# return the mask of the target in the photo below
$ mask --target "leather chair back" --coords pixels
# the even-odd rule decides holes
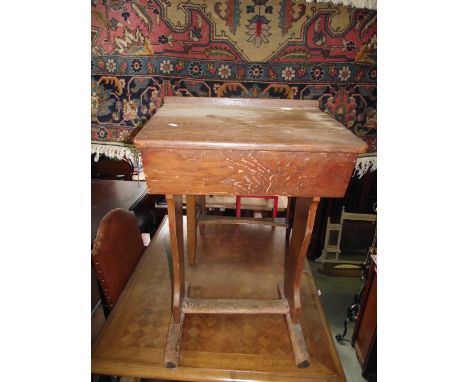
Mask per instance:
[[[100,223],[98,229],[92,252],[92,262],[105,299],[105,304],[109,311],[114,306],[124,287],[131,275],[145,249],[135,215],[130,211],[119,208],[112,210],[106,214]]]

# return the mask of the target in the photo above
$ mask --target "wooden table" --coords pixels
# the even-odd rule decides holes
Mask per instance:
[[[308,367],[311,363],[300,324],[301,312],[301,282],[305,256],[312,232],[317,206],[321,197],[343,197],[358,155],[366,150],[366,144],[325,113],[319,110],[316,101],[173,97],[166,97],[163,105],[138,134],[134,142],[141,151],[149,193],[166,193],[171,240],[172,266],[172,318],[166,345],[165,367],[177,368],[180,341],[185,314],[285,314],[297,367]],[[276,298],[264,299],[202,299],[189,296],[185,278],[182,218],[182,194],[187,196],[190,241],[193,245],[196,235],[195,202],[196,195],[283,195],[296,197],[292,236],[285,267],[284,280],[279,282]],[[189,264],[196,263],[192,252]]]
[[[111,180],[102,180],[92,179],[91,184],[91,241],[93,241],[96,235],[98,225],[106,213],[115,208],[121,208],[131,210],[143,199],[147,192],[146,182]]]
[[[167,333],[171,319],[171,285],[169,264],[170,242],[168,221],[165,219],[148,247],[111,313],[92,350],[92,373],[188,381],[345,381],[344,375],[310,270],[306,262],[301,283],[301,295],[302,309],[301,322],[310,356],[310,366],[304,370],[295,366],[286,323],[282,315],[187,315],[183,328],[179,366],[174,369],[164,368],[163,363]],[[278,280],[282,282],[285,251],[285,228],[256,225],[213,225],[206,227],[205,235],[197,242],[200,255],[196,267],[187,267],[187,278],[191,283],[190,294],[195,298],[217,299],[238,298],[276,299],[277,294],[276,287]]]

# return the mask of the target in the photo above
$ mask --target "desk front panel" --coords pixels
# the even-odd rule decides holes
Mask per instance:
[[[296,196],[343,197],[353,170],[357,154],[351,153],[322,153],[275,151],[252,151],[215,149],[211,150],[183,149],[164,149],[142,148],[142,156],[149,193],[157,194],[222,195],[279,195]]]

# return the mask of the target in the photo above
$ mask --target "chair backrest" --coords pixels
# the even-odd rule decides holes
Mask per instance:
[[[92,252],[92,260],[105,300],[105,305],[110,311],[118,299],[124,287],[131,275],[145,249],[135,215],[130,211],[118,208],[107,213],[101,221],[98,228],[97,233]]]
[[[132,164],[129,160],[123,159],[118,160],[109,158],[105,156],[101,156],[97,162],[94,161],[94,156],[92,156],[92,160],[91,164],[92,168],[92,177],[98,179],[132,180],[132,176],[134,171],[134,168]]]

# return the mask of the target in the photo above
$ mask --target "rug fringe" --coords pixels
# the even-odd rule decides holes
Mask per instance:
[[[94,162],[98,162],[101,154],[106,156],[106,157],[118,159],[126,159],[130,161],[137,172],[133,177],[134,180],[144,180],[144,174],[142,170],[142,166],[141,155],[138,149],[133,146],[116,143],[91,143],[91,154],[95,154]]]
[[[313,1],[318,2],[327,2],[332,3],[338,5],[351,6],[357,8],[365,8],[375,10],[377,10],[377,0],[306,0],[307,3],[312,3]]]
[[[376,153],[372,154],[366,154],[363,156],[357,158],[355,165],[355,170],[353,176],[358,176],[359,180],[364,175],[369,172],[372,172],[377,170],[377,157]]]

